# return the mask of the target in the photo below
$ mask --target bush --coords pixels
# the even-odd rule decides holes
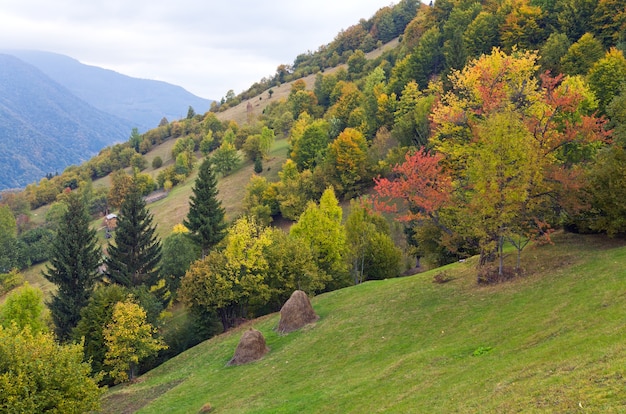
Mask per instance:
[[[161,157],[159,156],[157,156],[153,159],[152,164],[153,169],[157,169],[161,167],[163,165],[163,161]]]
[[[0,274],[0,294],[3,294],[20,285],[24,282],[23,276],[19,273],[17,269],[13,269],[8,273]]]

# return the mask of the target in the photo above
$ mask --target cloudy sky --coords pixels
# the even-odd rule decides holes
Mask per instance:
[[[273,75],[279,63],[291,64],[297,55],[331,42],[339,31],[370,17],[379,9],[393,3],[388,0],[317,0],[313,1],[281,0],[260,1],[256,0],[174,0],[0,0],[0,49],[32,49],[59,53],[73,57],[84,63],[111,69],[130,76],[160,80],[179,85],[199,96],[219,100],[231,88],[238,94],[263,77]]]

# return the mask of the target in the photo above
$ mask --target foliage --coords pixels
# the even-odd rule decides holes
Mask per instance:
[[[604,49],[601,43],[590,33],[585,33],[579,40],[570,46],[566,54],[562,57],[560,62],[563,72],[570,75],[585,75],[595,62],[602,58],[604,54]]]
[[[348,278],[348,270],[344,259],[347,247],[345,231],[342,222],[342,210],[332,188],[327,188],[322,195],[319,205],[311,202],[294,225],[290,229],[290,236],[301,239],[309,245],[312,250],[316,264],[321,271],[332,277],[332,281],[327,284],[328,288],[335,289],[345,286],[349,283]]]
[[[49,306],[57,337],[62,341],[68,341],[72,329],[76,326],[80,318],[80,311],[87,303],[96,283],[101,278],[98,269],[102,261],[95,230],[90,228],[90,217],[87,212],[82,195],[76,192],[71,192],[67,199],[67,211],[64,215],[56,235],[50,246],[50,262],[42,273],[46,279],[56,285],[57,289],[48,305]]]
[[[140,285],[153,286],[158,282],[158,265],[161,258],[161,244],[156,233],[156,227],[152,224],[153,218],[136,187],[129,193],[121,206],[115,233],[114,244],[108,244],[108,255],[105,260],[107,277],[110,281],[127,287],[131,287]]]
[[[623,85],[626,85],[626,59],[622,51],[612,48],[604,57],[596,62],[590,69],[587,77],[590,89],[592,90],[598,100],[599,106],[599,111],[602,115],[606,113],[606,108],[611,102],[620,92]]]
[[[111,323],[114,305],[119,302],[126,300],[129,292],[126,288],[116,284],[102,285],[97,287],[91,296],[88,303],[81,311],[81,318],[75,329],[72,332],[72,337],[75,342],[83,342],[84,360],[90,362],[93,372],[103,372],[102,380],[106,383],[114,383],[108,372],[109,368],[104,366],[105,355],[107,350],[104,337],[104,330],[107,325]]]
[[[7,327],[0,326],[0,411],[7,413],[43,412],[56,413],[80,413],[98,410],[100,406],[100,397],[104,391],[97,387],[98,377],[92,379],[90,365],[84,361],[81,344],[59,345],[51,334],[34,332],[28,328],[20,329],[16,326]]]
[[[209,250],[223,239],[226,226],[224,219],[224,210],[221,205],[221,201],[217,199],[217,181],[213,172],[211,160],[206,158],[202,163],[189,200],[189,211],[183,223],[190,230],[189,237],[202,249],[202,255],[205,256]]]
[[[220,173],[224,176],[226,176],[236,169],[240,162],[240,158],[238,152],[232,143],[224,141],[218,149],[216,149],[211,157],[215,172]]]
[[[167,347],[160,339],[155,338],[156,329],[146,321],[146,312],[137,304],[128,300],[124,302],[117,302],[113,308],[112,319],[103,332],[107,350],[104,364],[111,367],[111,375],[116,382],[132,381],[136,377],[138,364],[146,358]]]
[[[388,223],[381,215],[372,211],[364,205],[352,200],[351,208],[345,224],[348,247],[347,257],[350,264],[354,283],[358,284],[368,280],[397,277],[400,272],[401,251],[395,246],[390,234]]]
[[[626,152],[622,146],[613,146],[606,149],[599,154],[595,164],[589,172],[587,191],[590,193],[592,208],[587,214],[589,215],[588,224],[589,228],[595,231],[602,231],[612,236],[626,232],[626,209],[623,201],[626,196]]]
[[[169,291],[174,295],[180,285],[180,281],[192,262],[198,259],[201,255],[200,248],[190,240],[186,233],[180,233],[174,232],[163,240],[162,256],[160,266],[161,277],[165,280]]]
[[[362,133],[357,130],[350,128],[346,128],[328,147],[326,160],[330,175],[330,180],[340,195],[349,198],[359,194],[361,191],[371,180],[370,172],[371,168],[371,162],[368,158],[367,143]]]
[[[2,295],[16,287],[20,286],[24,281],[23,275],[16,269],[12,269],[7,273],[0,273],[0,293]]]
[[[13,326],[18,329],[22,330],[29,326],[30,331],[34,333],[48,332],[46,309],[43,300],[43,293],[39,289],[32,287],[26,282],[24,285],[9,294],[5,300],[4,304],[0,305],[0,325],[7,329]]]
[[[277,186],[269,183],[266,178],[257,175],[253,175],[248,183],[246,187],[246,193],[242,203],[244,211],[248,216],[253,217],[259,223],[263,225],[268,225],[272,221],[272,217],[278,215],[279,211],[279,204],[277,198]]]

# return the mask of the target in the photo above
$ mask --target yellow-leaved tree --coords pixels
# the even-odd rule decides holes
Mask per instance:
[[[111,375],[116,383],[124,382],[133,380],[137,374],[139,363],[146,358],[167,347],[160,338],[156,337],[157,331],[151,324],[147,322],[146,311],[139,305],[129,299],[123,302],[118,302],[113,308],[112,322],[105,327],[104,336],[107,350],[104,363],[111,367]]]

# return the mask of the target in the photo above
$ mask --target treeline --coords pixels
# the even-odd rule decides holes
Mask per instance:
[[[256,82],[247,90],[237,95],[231,90],[219,102],[215,102],[210,111],[220,112],[234,106],[244,101],[257,96],[273,87],[314,74],[347,62],[353,53],[358,50],[367,53],[402,35],[406,27],[415,16],[422,3],[416,0],[401,0],[398,4],[385,7],[380,9],[369,19],[362,19],[359,23],[341,31],[331,43],[322,46],[315,52],[311,51],[298,55],[292,65],[284,64],[279,65],[274,75]]]

